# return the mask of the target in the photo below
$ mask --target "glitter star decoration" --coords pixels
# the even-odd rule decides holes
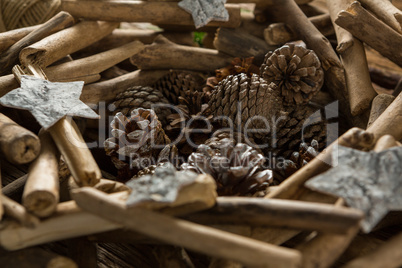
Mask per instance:
[[[363,231],[367,233],[371,231],[386,214],[390,211],[402,211],[402,147],[396,147],[379,152],[365,152],[345,147],[338,146],[338,150],[334,150],[332,158],[336,157],[338,161],[338,165],[306,182],[305,186],[314,190],[343,198],[349,206],[364,211],[365,217],[361,224]]]
[[[185,186],[194,182],[198,176],[195,172],[189,171],[177,171],[171,163],[165,163],[164,165],[155,169],[155,173],[152,175],[145,175],[131,180],[126,183],[132,190],[127,200],[127,205],[131,207],[140,204],[147,202],[172,203],[176,200],[180,190]]]
[[[182,0],[178,5],[189,13],[191,13],[194,21],[195,26],[197,29],[206,25],[212,20],[219,21],[229,21],[229,15],[224,5],[227,0]]]
[[[79,99],[84,82],[52,82],[39,78],[25,75],[21,77],[21,87],[10,92],[0,98],[0,104],[4,106],[21,109],[29,110],[42,127],[46,129],[50,127],[66,115],[97,119],[99,116],[89,107]]]

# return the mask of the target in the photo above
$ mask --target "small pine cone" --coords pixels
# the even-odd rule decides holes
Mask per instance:
[[[209,146],[213,149],[214,149],[216,153],[220,153],[221,148],[223,148],[227,146],[227,144],[235,145],[238,143],[242,143],[246,144],[256,150],[260,153],[262,154],[261,150],[258,147],[258,146],[252,138],[246,138],[244,134],[240,132],[226,131],[217,130],[217,131],[213,133],[212,137],[207,140],[206,140],[204,144]]]
[[[185,170],[191,170],[199,173],[210,174],[215,180],[217,184],[217,194],[223,196],[227,195],[246,196],[252,195],[259,191],[265,190],[272,181],[272,171],[268,169],[264,169],[263,165],[265,161],[264,157],[251,147],[245,144],[239,143],[235,145],[229,141],[218,153],[208,145],[200,145],[196,152],[191,154],[188,159],[188,163],[183,164],[181,168]]]
[[[277,84],[280,89],[281,93],[284,98],[284,104],[288,105],[306,103],[319,91],[323,84],[324,74],[320,61],[314,51],[305,48],[301,46],[297,46],[292,44],[288,44],[281,47],[272,52],[266,54],[264,62],[261,66],[260,71],[262,77],[266,79],[268,83],[273,82]]]
[[[165,146],[170,143],[170,139],[165,134],[161,124],[153,110],[140,108],[132,111],[130,118],[125,117],[122,113],[117,113],[111,123],[111,129],[112,137],[108,138],[104,143],[106,154],[110,156],[112,161],[119,172],[118,177],[122,180],[130,179],[134,175],[140,170],[149,165],[156,163],[161,153],[166,154]]]
[[[116,114],[119,112],[128,117],[133,110],[138,108],[153,109],[157,115],[159,119],[164,126],[168,123],[167,117],[171,114],[171,109],[167,107],[152,107],[159,104],[165,105],[169,105],[169,102],[163,95],[159,90],[152,87],[146,86],[134,86],[121,93],[117,95],[114,101],[115,110],[114,113]]]
[[[195,91],[200,91],[203,83],[203,79],[198,75],[194,73],[186,72],[174,71],[170,71],[170,73],[158,80],[153,86],[155,88],[162,92],[165,97],[172,103],[176,105],[180,104],[179,97],[186,97],[186,92],[190,90]]]
[[[155,165],[151,165],[139,171],[136,175],[131,178],[134,179],[135,179],[145,175],[153,175],[155,173],[155,169],[164,165],[165,163],[166,162],[162,162]]]
[[[289,177],[299,169],[304,166],[318,155],[318,151],[319,145],[318,141],[313,139],[310,144],[304,142],[300,143],[299,150],[295,151],[291,154],[290,159],[285,159],[281,165],[275,166],[274,172],[275,174],[275,178],[277,178],[281,181]]]

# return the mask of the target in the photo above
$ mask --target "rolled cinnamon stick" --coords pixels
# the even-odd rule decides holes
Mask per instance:
[[[41,145],[39,139],[35,134],[28,130],[20,126],[12,120],[4,115],[0,113],[0,148],[1,152],[9,162],[16,164],[25,164],[30,162],[34,160],[39,154]]]
[[[18,57],[21,50],[26,47],[60,30],[73,24],[74,20],[72,16],[66,12],[62,11],[41,26],[36,29],[17,42],[1,55],[0,64],[2,68],[0,72],[0,76],[10,72],[12,67],[17,63]]]
[[[105,1],[85,1],[63,0],[61,8],[71,14],[75,17],[82,18],[89,20],[96,20],[122,22],[149,22],[155,24],[194,25],[194,22],[190,13],[179,7],[176,2],[130,1],[121,2]],[[225,5],[226,8],[229,14],[229,21],[211,21],[207,26],[213,26],[236,27],[240,26],[241,21],[240,12],[240,7],[236,5]]]
[[[43,68],[70,54],[79,50],[101,39],[111,33],[119,24],[117,23],[90,21],[83,21],[71,27],[63,30],[44,38],[38,42],[23,49],[20,54],[20,62],[25,65],[32,63]]]
[[[48,217],[55,211],[59,198],[59,178],[58,173],[59,153],[49,133],[43,130],[38,134],[41,142],[41,151],[39,155],[31,165],[29,169],[28,176],[24,189],[22,199],[22,203],[27,210],[38,217]]]

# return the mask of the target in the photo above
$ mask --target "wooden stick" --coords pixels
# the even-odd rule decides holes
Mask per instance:
[[[372,85],[368,68],[368,65],[363,44],[357,39],[352,36],[349,32],[338,26],[334,22],[339,12],[344,9],[350,4],[351,0],[338,0],[336,1],[326,0],[334,26],[338,42],[338,46],[337,50],[341,57],[342,62],[345,69],[346,83],[348,91],[350,107],[352,116],[356,116],[362,113],[370,107],[371,102],[376,95],[376,93]]]
[[[63,118],[56,123],[56,124],[49,128],[50,133],[59,150],[65,159],[73,177],[78,185],[83,186],[89,185],[93,186],[99,182],[102,176],[101,172],[93,156],[87,146],[80,132],[72,119]]]
[[[17,64],[18,56],[21,50],[26,47],[48,36],[61,30],[66,27],[73,25],[74,20],[72,16],[66,12],[62,11],[45,23],[40,27],[30,33],[10,47],[9,49],[2,54],[2,58],[0,60],[0,66],[3,66],[0,72],[0,76],[10,72],[12,67]]]
[[[217,201],[216,206],[208,210],[195,213],[184,217],[186,219],[200,223],[207,224],[236,224],[256,226],[267,226],[288,228],[300,230],[307,230],[325,232],[345,233],[362,219],[363,215],[360,211],[352,209],[338,208],[331,205],[324,204],[290,200],[273,200],[254,198],[224,197],[219,197]]]
[[[136,70],[136,71],[108,80],[84,86],[84,88],[81,97],[80,97],[83,102],[90,103],[97,103],[101,101],[108,102],[113,101],[117,94],[122,92],[132,86],[149,86],[165,75],[169,73],[169,70]]]
[[[399,19],[402,18],[402,12],[391,3],[391,1],[387,0],[362,0],[360,1],[364,6],[366,8],[372,12],[380,19],[393,29],[401,34],[402,34],[402,21]]]
[[[142,51],[130,58],[131,63],[135,65],[140,69],[144,70],[155,69],[178,69],[200,71],[204,71],[208,72],[212,70],[226,66],[230,63],[232,58],[227,55],[220,53],[216,50],[178,45],[170,41],[161,35],[154,39],[154,43],[150,45],[146,45]]]
[[[174,2],[156,2],[134,1],[125,2],[97,1],[87,1],[63,0],[62,3],[61,8],[76,17],[92,20],[114,21],[119,22],[149,22],[153,24],[195,25],[194,24],[191,14],[182,9]],[[226,8],[229,14],[229,19],[227,22],[219,21],[211,21],[207,26],[239,27],[241,22],[240,17],[240,7],[236,5],[225,5]]]
[[[287,42],[296,40],[299,37],[292,31],[287,27],[285,23],[271,23],[264,31],[264,38],[266,42],[270,45],[281,45]],[[327,36],[334,34],[334,28],[331,21],[329,14],[323,14],[315,16],[308,18],[316,28],[320,31],[322,35]]]
[[[302,267],[310,268],[319,268],[330,267],[336,260],[346,249],[353,239],[357,234],[359,230],[359,224],[357,224],[349,230],[347,234],[340,235],[338,234],[319,234],[314,238],[310,241],[296,248],[303,253],[303,258]]]
[[[353,148],[370,148],[374,143],[373,135],[361,129],[356,128],[352,128],[345,133],[329,146],[315,158],[296,172],[283,182],[273,191],[266,195],[267,198],[294,199],[301,190],[305,182],[312,177],[324,172],[330,168],[331,156],[334,145],[337,144]]]
[[[0,245],[7,250],[15,250],[35,245],[87,235],[113,230],[120,228],[120,225],[81,210],[77,207],[75,201],[70,201],[58,204],[55,214],[51,217],[42,221],[35,229],[25,227],[20,225],[12,224],[1,230],[0,231]]]
[[[25,65],[32,63],[40,67],[44,68],[60,59],[89,45],[101,39],[109,34],[120,24],[117,23],[83,21],[71,27],[63,30],[49,36],[23,49],[20,54],[20,62]]]
[[[71,80],[71,78],[81,76],[87,76],[97,74],[136,54],[141,51],[145,47],[142,43],[138,41],[134,41],[117,48],[112,49],[92,56],[61,64],[47,69],[45,73],[51,77],[57,76],[56,72],[61,72],[67,75],[62,80]],[[103,64],[98,64],[101,62]]]
[[[28,163],[32,161],[39,155],[40,149],[40,143],[39,139],[35,134],[28,130],[20,126],[12,120],[4,115],[0,113],[0,149],[2,153],[9,162],[16,164],[24,164]]]
[[[372,103],[370,115],[368,125],[367,123],[367,127],[368,129],[386,109],[395,99],[395,97],[391,95],[387,94],[380,94],[375,97]]]
[[[105,218],[119,223],[130,229],[137,231],[166,242],[170,244],[181,246],[213,256],[238,261],[249,266],[282,267],[296,267],[300,264],[301,258],[300,254],[296,250],[282,248],[244,237],[228,233],[204,226],[182,220],[175,219],[168,216],[139,208],[127,210],[125,206],[124,202],[114,199],[110,199],[108,195],[89,187],[85,187],[71,193],[73,197],[81,208],[95,214]]]
[[[341,267],[346,268],[356,268],[360,267],[371,268],[380,267],[387,268],[400,267],[402,264],[402,253],[400,249],[402,246],[402,234],[400,233],[381,245],[373,251],[367,255],[360,257],[349,262]]]
[[[379,152],[393,147],[398,146],[398,145],[395,139],[390,135],[385,135],[378,139],[378,140],[373,150],[376,152]]]
[[[401,111],[402,103],[402,92],[395,99],[375,121],[366,130],[374,134],[376,140],[382,136],[388,134],[392,136],[397,140],[402,140],[402,109]]]
[[[48,132],[42,131],[39,136],[41,143],[41,152],[34,162],[30,166],[27,180],[22,197],[22,203],[27,210],[38,217],[48,217],[55,211],[59,198],[59,180],[58,173],[59,153],[56,146]]]
[[[215,48],[219,51],[225,53],[234,57],[251,57],[249,56],[259,57],[263,58],[266,53],[277,48],[276,46],[270,46],[263,40],[248,33],[238,29],[219,28],[216,33],[215,38],[213,43]]]
[[[349,6],[347,10],[339,13],[338,17],[335,21],[335,23],[349,31],[352,35],[373,48],[392,61],[401,66],[402,64],[402,51],[398,48],[402,47],[402,35],[397,32],[375,17],[360,5],[362,4],[356,1]]]
[[[1,203],[3,204],[4,208],[4,213],[17,221],[24,226],[31,229],[38,226],[40,221],[33,215],[26,211],[25,207],[24,207],[15,201],[1,194],[0,195]]]
[[[41,23],[40,25],[36,25],[17,29],[8,31],[6,32],[0,33],[0,53],[4,52],[6,50],[20,40],[29,34],[33,31],[41,27],[42,25]]]

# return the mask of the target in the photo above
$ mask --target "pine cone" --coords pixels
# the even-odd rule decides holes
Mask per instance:
[[[146,86],[134,86],[121,93],[117,95],[113,103],[116,108],[114,112],[116,114],[120,111],[123,115],[128,116],[134,109],[141,108],[149,109],[153,108],[162,124],[165,125],[168,123],[167,116],[171,114],[171,109],[167,107],[152,107],[159,104],[165,105],[169,105],[169,102],[163,95],[159,90],[152,87]]]
[[[161,154],[165,157],[167,149],[170,153],[170,148],[165,149],[171,141],[165,134],[161,124],[153,110],[140,108],[132,111],[130,119],[126,117],[121,113],[117,113],[111,123],[111,129],[112,137],[108,138],[104,143],[106,154],[110,156],[112,161],[119,172],[118,177],[122,180],[126,180],[130,178],[145,167],[156,163]]]
[[[281,47],[272,52],[266,54],[264,62],[261,66],[260,71],[262,77],[266,79],[268,83],[273,82],[277,84],[280,89],[281,93],[284,98],[284,104],[288,105],[306,103],[319,91],[323,84],[324,74],[320,61],[314,51],[305,48],[301,46],[296,46],[292,44],[288,44]]]
[[[194,73],[186,72],[174,71],[170,71],[170,73],[160,79],[154,84],[154,88],[158,89],[170,102],[176,105],[180,104],[179,97],[183,97],[186,98],[186,91],[199,91],[203,83],[203,79],[198,75]]]
[[[312,138],[322,141],[325,136],[326,132],[325,122],[321,120],[307,125],[306,122],[310,116],[315,114],[316,109],[306,104],[302,105],[283,105],[284,100],[277,85],[273,83],[268,85],[267,81],[263,78],[253,75],[250,79],[244,74],[240,74],[235,76],[229,76],[219,83],[212,95],[207,112],[215,117],[220,116],[225,117],[220,122],[222,126],[233,128],[240,131],[249,138],[253,138],[257,144],[262,145],[262,149],[266,155],[270,153],[272,157],[281,154],[287,156],[298,147],[303,138],[305,140]]]
[[[244,143],[256,150],[257,152],[262,154],[262,152],[258,147],[258,146],[252,138],[246,138],[244,134],[240,132],[236,132],[223,130],[217,130],[217,131],[213,133],[212,137],[207,140],[206,140],[204,144],[210,146],[214,151],[215,149],[215,153],[220,153],[221,148],[225,147],[229,140],[230,144],[235,145],[238,143]]]
[[[272,171],[268,169],[263,169],[264,157],[251,147],[245,144],[239,143],[235,146],[228,138],[221,141],[227,145],[223,146],[218,153],[208,145],[200,145],[196,153],[192,153],[188,159],[188,163],[183,164],[180,168],[187,170],[191,170],[199,173],[210,174],[215,180],[217,184],[217,189],[218,195],[252,195],[258,191],[265,190],[272,180]]]
[[[303,142],[300,145],[298,151],[295,151],[291,154],[290,159],[286,159],[279,165],[275,165],[274,172],[276,179],[282,181],[290,176],[294,173],[299,169],[304,166],[318,155],[318,151],[319,145],[318,141],[313,139],[310,144]]]
[[[151,165],[139,171],[136,175],[131,178],[134,179],[135,179],[145,175],[152,175],[154,174],[157,167],[160,167],[164,165],[165,163],[166,162],[162,162],[155,165]]]

